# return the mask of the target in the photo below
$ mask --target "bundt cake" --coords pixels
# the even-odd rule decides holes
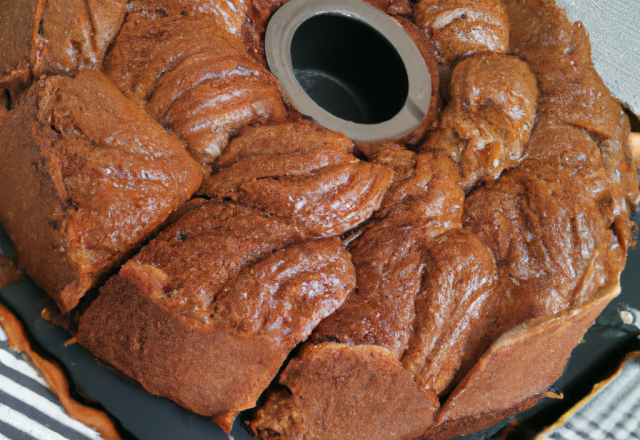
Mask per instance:
[[[429,69],[433,92],[429,109],[421,123],[401,138],[355,145],[348,137],[302,117],[264,60],[263,36],[270,16],[288,0],[59,0],[17,1],[10,9],[0,0],[0,23],[13,23],[0,28],[0,132],[0,219],[14,243],[20,267],[54,298],[63,314],[79,314],[76,341],[148,390],[212,419],[228,433],[239,412],[258,406],[245,416],[248,428],[260,439],[445,439],[484,429],[555,394],[549,389],[560,376],[571,352],[604,307],[619,293],[619,280],[631,239],[630,215],[638,195],[638,174],[629,152],[629,120],[592,67],[588,36],[580,23],[572,24],[552,0],[366,0],[367,4],[384,13],[411,37]]]

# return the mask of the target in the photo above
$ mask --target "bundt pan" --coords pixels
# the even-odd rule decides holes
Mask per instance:
[[[639,251],[630,246],[639,184],[627,141],[632,121],[595,72],[587,32],[551,0],[265,0],[17,0],[0,0],[0,104],[0,253],[15,258],[32,280],[1,289],[0,297],[22,321],[39,346],[64,365],[81,393],[111,414],[127,436],[143,439],[207,438],[318,439],[487,439],[514,417],[533,431],[553,422],[639,342],[617,317],[618,306],[640,308]],[[636,96],[614,90],[630,109],[637,108]]]

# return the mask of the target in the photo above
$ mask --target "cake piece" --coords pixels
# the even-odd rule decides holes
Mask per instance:
[[[38,29],[39,33],[35,41],[37,57],[33,66],[34,78],[38,78],[42,75],[61,74],[75,74],[80,70],[93,68],[100,69],[107,49],[117,34],[124,19],[127,4],[126,0],[40,0],[44,5],[42,16]]]
[[[129,4],[129,11],[143,12],[148,15],[170,16],[189,15],[201,16],[206,15],[216,20],[218,26],[222,28],[241,39],[246,46],[249,53],[266,67],[266,62],[264,54],[264,36],[268,22],[272,14],[290,0],[131,0]],[[389,14],[396,15],[409,15],[413,11],[408,0],[365,0],[365,2]]]
[[[522,155],[535,119],[538,94],[536,79],[526,63],[512,56],[490,53],[468,57],[455,66],[451,76],[451,100],[440,115],[437,128],[430,135],[426,143],[421,148],[425,150],[444,148],[459,166],[462,177],[462,187],[467,189],[484,180],[496,179],[504,169],[517,165]]]
[[[210,165],[226,146],[230,137],[236,134],[240,128],[249,125],[281,122],[288,116],[278,84],[274,77],[248,54],[242,39],[227,30],[213,14],[175,15],[150,14],[146,12],[132,11],[128,15],[105,63],[106,76],[128,97],[144,107],[158,121],[176,133],[186,144],[190,152],[203,164]]]
[[[410,375],[385,348],[373,346],[362,346],[350,347],[342,344],[328,343],[316,345],[308,343],[283,371],[278,380],[279,389],[268,392],[266,405],[259,409],[249,425],[255,436],[264,440],[286,439],[333,440],[352,439],[356,440],[385,439],[417,439],[424,430],[424,426],[433,423],[435,413],[439,406],[438,399],[433,392],[419,389],[412,380]]]
[[[137,249],[169,214],[190,198],[200,185],[204,174],[204,168],[193,160],[176,137],[165,130],[135,104],[126,98],[99,72],[87,69],[74,78],[52,77],[36,82],[9,113],[0,120],[0,129],[3,134],[0,145],[0,220],[14,243],[19,263],[36,282],[54,298],[63,313],[69,312],[85,293]]]
[[[483,52],[506,53],[509,47],[509,34],[510,26],[505,9],[500,0],[419,0],[415,6],[415,22],[432,41],[437,49],[439,63],[447,67],[455,60],[464,55]]]
[[[579,179],[559,167],[546,175],[523,168],[508,172],[497,181],[473,192],[465,201],[465,224],[492,250],[498,266],[503,292],[512,304],[510,316],[520,321],[559,312],[584,301],[617,278],[624,266],[627,244],[625,237],[620,237],[610,229],[611,224],[603,214],[591,194]]]
[[[348,254],[338,239],[311,240],[288,219],[233,204],[211,201],[193,209],[164,231],[131,260],[102,288],[99,296],[80,319],[77,340],[99,357],[141,383],[149,392],[170,398],[191,411],[210,417],[228,432],[237,413],[254,406],[259,396],[275,376],[290,351],[311,332],[318,322],[338,307],[355,285],[355,273]]]
[[[572,351],[579,343],[585,333],[609,302],[619,294],[620,288],[613,283],[600,291],[584,304],[555,314],[528,321],[510,330],[495,341],[449,397],[438,412],[435,425],[422,434],[424,438],[443,440],[489,428],[507,417],[530,408],[544,397],[561,398],[549,390],[562,374]]]
[[[540,91],[543,96],[539,105],[540,111],[552,116],[558,121],[583,128],[599,137],[608,138],[614,137],[620,123],[621,109],[620,104],[610,94],[592,64],[590,43],[582,22],[570,23],[565,12],[554,3],[541,0],[503,0],[504,5],[511,24],[510,49],[512,53],[528,63],[538,80]]]
[[[63,74],[72,75],[83,69],[100,68],[108,46],[116,35],[123,21],[127,4],[126,0],[1,0],[0,5],[0,49],[0,90],[7,90],[14,100],[20,91],[28,86],[32,78],[39,79],[41,75]]]
[[[257,208],[274,215],[282,215],[290,218],[315,237],[322,237],[340,235],[364,222],[379,206],[394,173],[388,168],[376,164],[360,161],[352,155],[353,144],[345,135],[324,129],[309,121],[298,121],[278,125],[250,128],[240,134],[214,164],[214,172],[203,185],[201,192],[209,197],[221,199],[230,198],[239,203]]]
[[[399,360],[407,347],[415,314],[414,303],[421,289],[425,268],[423,257],[424,248],[430,239],[450,229],[460,228],[464,195],[459,185],[458,171],[454,163],[443,152],[431,152],[418,155],[414,153],[403,155],[404,159],[415,163],[415,168],[405,180],[396,180],[387,192],[379,211],[360,236],[351,243],[349,247],[357,273],[357,290],[347,298],[342,307],[321,323],[312,336],[316,340],[330,340],[352,345],[377,345],[387,348]],[[397,157],[396,164],[401,162]]]
[[[259,42],[264,36],[267,20],[275,10],[288,0],[130,0],[129,5],[129,11],[135,13],[142,13],[148,16],[157,16],[164,17],[185,15],[194,16],[205,16],[216,21],[217,26],[239,38],[249,47],[257,44],[256,51],[249,50],[258,60],[263,54]]]
[[[466,374],[490,345],[500,334],[500,328],[495,322],[499,312],[500,295],[497,286],[497,271],[493,255],[485,245],[472,233],[466,230],[449,230],[428,243],[423,259],[426,268],[420,292],[415,299],[415,316],[407,348],[402,357],[402,365],[411,372],[419,388],[432,390],[438,395],[446,395]]]
[[[558,121],[554,117],[543,114],[539,117],[527,148],[521,167],[531,173],[552,180],[556,178],[557,170],[562,169],[588,191],[608,223],[614,225],[617,233],[623,242],[631,240],[629,218],[638,189],[637,176],[635,166],[629,158],[629,147],[628,142],[629,124],[626,115],[622,116],[618,132],[615,137],[605,140],[594,137],[584,130]]]
[[[373,160],[392,166],[403,179],[395,180],[385,197],[380,209],[363,234],[350,244],[357,275],[357,290],[347,298],[344,305],[319,325],[312,337],[317,341],[330,340],[352,345],[377,345],[387,348],[394,357],[402,362],[420,387],[442,394],[462,378],[503,329],[496,327],[494,319],[500,312],[496,283],[497,274],[493,256],[474,234],[460,230],[463,198],[455,165],[441,152],[416,154],[389,144],[372,156]]]

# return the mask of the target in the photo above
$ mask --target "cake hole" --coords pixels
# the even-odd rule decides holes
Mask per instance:
[[[401,57],[395,48],[384,36],[371,26],[357,19],[337,14],[321,14],[310,18],[300,25],[293,36],[290,49],[295,78],[303,89],[315,103],[333,115],[341,119],[361,124],[378,124],[392,119],[403,107],[408,97],[409,87],[408,75]]]

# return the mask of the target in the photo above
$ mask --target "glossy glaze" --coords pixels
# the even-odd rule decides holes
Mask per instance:
[[[75,74],[81,70],[92,68],[101,68],[104,57],[108,47],[117,34],[124,18],[127,5],[126,0],[47,0],[45,4],[41,22],[39,26],[39,34],[35,43],[37,47],[37,59],[33,67],[33,72],[35,79],[45,74]]]
[[[458,184],[458,174],[455,164],[442,152],[418,154],[395,149],[391,146],[394,159],[388,158],[408,176],[405,180],[396,180],[388,191],[375,219],[366,226],[366,231],[350,244],[349,249],[352,255],[357,275],[357,290],[349,296],[342,307],[322,323],[313,335],[313,339],[338,341],[348,344],[371,344],[384,346],[399,359],[407,346],[412,324],[415,318],[415,299],[420,291],[425,269],[422,253],[429,240],[447,230],[461,227],[461,211],[464,195]],[[415,166],[411,173],[406,171],[413,162]],[[384,153],[378,153],[378,161]]]
[[[276,123],[284,120],[287,115],[277,83],[271,74],[249,56],[242,39],[220,25],[216,14],[164,15],[143,10],[130,12],[106,61],[105,68],[106,74],[127,96],[146,108],[151,115],[168,129],[172,129],[186,144],[193,155],[203,164],[211,164],[241,127],[254,124]]]
[[[451,1],[437,0],[419,0],[415,6],[415,22],[432,40],[438,51],[439,62],[445,66],[449,66],[456,58],[473,53],[485,52],[506,53],[509,47],[509,33],[510,25],[503,5],[500,0],[455,0]]]
[[[369,3],[393,15],[418,46],[437,86],[441,72],[446,107],[437,119],[441,97],[435,93],[422,125],[397,143],[358,146],[368,160],[357,159],[350,139],[302,120],[284,104],[278,84],[264,67],[261,35],[279,0],[139,0],[130,2],[126,19],[104,65],[108,76],[133,102],[125,99],[99,72],[81,73],[75,79],[52,77],[38,83],[13,110],[2,109],[0,124],[6,134],[0,167],[0,218],[13,239],[21,264],[68,312],[85,292],[153,235],[160,233],[112,277],[81,319],[78,341],[150,391],[210,417],[227,431],[239,411],[253,407],[297,344],[309,338],[283,371],[249,425],[260,438],[447,438],[481,429],[539,401],[561,373],[572,348],[614,293],[632,231],[628,216],[638,192],[637,175],[628,150],[629,123],[592,68],[587,33],[550,2],[537,0],[419,1],[413,25],[408,1],[373,0]],[[56,69],[101,68],[100,55],[112,36],[120,3],[61,2],[39,2],[20,24],[9,59],[22,63],[0,73],[29,82],[31,63],[24,69],[24,41],[35,17],[44,16],[42,31],[51,37],[38,67]],[[200,184],[203,168],[184,151],[178,136],[194,156],[213,170],[199,192],[208,199],[187,200]],[[80,24],[69,34],[58,16],[63,5]],[[89,14],[100,23],[89,37]],[[1,99],[11,108],[13,92]]]
[[[469,56],[457,64],[452,72],[450,90],[451,99],[440,115],[437,128],[430,135],[422,149],[429,150],[442,148],[449,152],[454,161],[459,164],[463,188],[468,189],[484,180],[492,180],[498,177],[503,169],[517,165],[523,153],[534,123],[538,93],[536,79],[526,63],[514,57],[497,54],[484,54]]]
[[[350,140],[340,133],[334,133],[307,121],[248,129],[233,141],[229,148],[214,165],[216,172],[204,183],[202,192],[208,196],[220,198],[229,197],[242,204],[252,206],[275,215],[285,215],[293,220],[312,235],[319,237],[340,235],[362,223],[380,206],[384,193],[392,178],[392,170],[379,165],[357,160],[351,153],[353,146]]]

